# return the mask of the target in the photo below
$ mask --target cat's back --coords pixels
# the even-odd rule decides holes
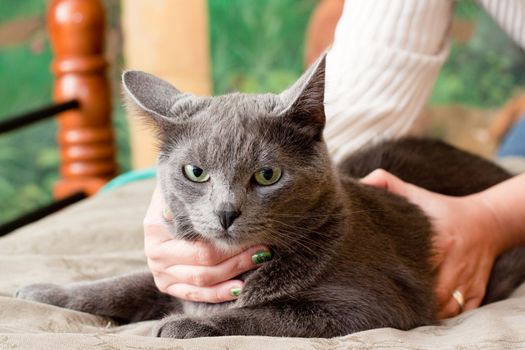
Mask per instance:
[[[435,297],[433,291],[433,272],[430,264],[431,250],[431,229],[429,221],[421,210],[404,199],[379,189],[364,185],[344,175],[341,179],[341,189],[345,204],[345,212],[340,214],[346,218],[344,239],[332,248],[338,250],[319,284],[306,293],[309,299],[329,301],[333,314],[351,312],[355,318],[363,317],[363,329],[391,326],[401,329],[409,329],[421,325],[432,324],[435,320]]]
[[[451,195],[464,195],[480,191],[508,178],[509,174],[489,161],[436,140],[412,138],[405,138],[379,143],[348,156],[340,165],[341,183],[348,212],[348,231],[338,257],[334,263],[329,285],[337,285],[338,281],[347,281],[347,286],[351,291],[345,298],[359,297],[371,309],[376,308],[373,326],[395,324],[396,328],[405,329],[434,322],[436,307],[433,285],[434,276],[430,262],[432,253],[432,231],[430,222],[421,210],[403,198],[379,189],[361,184],[355,179],[363,177],[378,168],[382,168],[407,181],[436,192]],[[388,315],[397,315],[389,320]]]
[[[339,169],[342,174],[356,178],[361,178],[378,168],[384,169],[406,181],[438,193],[455,196],[462,196],[482,191],[510,178],[510,174],[495,164],[483,158],[458,149],[443,142],[434,140],[413,138],[404,138],[397,140],[385,141],[350,155],[339,164]],[[509,295],[525,278],[523,266],[525,266],[525,247],[521,246],[501,255],[496,261],[487,287],[487,291],[483,304],[503,299]],[[405,226],[414,221],[410,216],[414,214],[414,210],[406,210]],[[400,208],[404,199],[399,197],[389,203],[395,208]],[[414,247],[407,238],[404,242],[410,247]],[[429,249],[429,245],[424,245],[423,251]],[[410,230],[407,226],[404,234],[408,234]]]
[[[457,196],[465,195],[481,191],[509,178],[510,174],[490,161],[478,156],[461,150],[438,140],[409,137],[400,139],[384,141],[351,154],[340,163],[339,169],[342,173],[355,178],[362,178],[374,170],[380,168],[384,169],[406,181],[438,193]]]

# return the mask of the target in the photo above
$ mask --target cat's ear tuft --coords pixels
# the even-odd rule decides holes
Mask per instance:
[[[145,72],[130,70],[123,73],[122,77],[123,87],[126,94],[138,107],[149,114],[159,117],[170,117],[170,110],[173,104],[182,93],[169,83],[155,76]]]
[[[289,88],[279,95],[285,107],[281,114],[283,117],[288,119],[295,125],[318,140],[322,140],[322,134],[325,124],[324,101],[325,75],[325,69],[326,53],[319,57],[298,80]]]
[[[197,98],[190,94],[183,93],[167,82],[151,74],[140,71],[129,70],[124,72],[122,76],[123,90],[127,108],[140,115],[146,117],[146,120],[153,124],[159,132],[171,132],[176,125],[188,119],[191,114],[194,100]]]

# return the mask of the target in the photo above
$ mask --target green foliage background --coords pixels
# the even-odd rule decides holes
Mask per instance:
[[[51,198],[49,193],[52,185],[56,178],[56,171],[58,160],[58,154],[54,146],[56,129],[54,124],[45,122],[7,135],[0,135],[0,223],[4,221],[18,213],[27,211]],[[34,108],[49,103],[51,96],[51,87],[52,78],[48,68],[52,56],[48,45],[44,46],[42,51],[35,54],[32,49],[33,41],[19,45],[0,48],[0,118]],[[2,0],[0,4],[0,25],[11,19],[44,13],[46,4],[42,1],[23,1],[17,2]]]
[[[233,91],[260,92],[277,92],[293,82],[303,70],[303,39],[310,14],[317,2],[316,0],[268,0],[256,1],[234,0],[209,0],[211,46],[214,93],[222,93]]]
[[[214,93],[222,93],[235,90],[250,92],[279,91],[294,81],[303,69],[303,39],[309,16],[317,0],[209,0],[211,46]],[[469,0],[462,0],[456,7],[456,16],[477,22],[475,38],[466,45],[453,44],[448,62],[441,72],[430,102],[437,104],[459,103],[482,107],[499,107],[518,88],[524,84],[523,55],[491,20]],[[54,121],[46,121],[28,128],[0,137],[0,223],[50,201],[52,185],[57,179],[58,155],[55,143],[56,127]],[[51,52],[43,23],[49,0],[0,0],[0,26],[16,19],[36,16],[42,19],[42,28],[29,39],[15,45],[0,47],[0,119],[44,105],[51,101],[52,76],[49,71]],[[119,44],[119,0],[105,0],[110,30],[116,40],[112,40],[111,75],[115,91],[114,115],[119,151],[118,161],[123,172],[130,167],[126,120],[119,99],[119,73],[123,67]]]
[[[457,103],[485,108],[492,108],[499,107],[518,90],[522,89],[525,84],[525,57],[523,51],[515,45],[496,23],[492,21],[488,14],[480,10],[471,0],[461,0],[456,3],[455,14],[458,18],[476,23],[476,29],[474,37],[465,45],[454,43],[451,48],[450,55],[442,69],[430,100],[430,104],[446,104]]]

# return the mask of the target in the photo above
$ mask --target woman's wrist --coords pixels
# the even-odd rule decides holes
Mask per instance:
[[[520,174],[474,195],[468,196],[478,204],[480,215],[476,216],[486,228],[487,233],[493,238],[498,249],[499,254],[514,247],[525,244],[525,195],[525,174]],[[470,221],[470,217],[465,219]]]
[[[486,190],[463,198],[474,203],[474,209],[471,217],[466,217],[465,220],[469,220],[483,232],[483,237],[491,243],[496,257],[516,245],[516,243],[509,231],[505,229],[498,211],[490,197],[487,195]]]

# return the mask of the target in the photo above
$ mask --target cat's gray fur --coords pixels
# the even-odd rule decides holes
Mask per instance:
[[[205,308],[190,308],[191,303],[175,299],[157,291],[149,271],[105,280],[67,285],[30,285],[17,292],[19,297],[115,318],[123,322],[162,318],[154,331],[157,336],[181,338],[228,335],[247,335],[332,337],[377,327],[409,328],[436,323],[436,304],[433,288],[434,277],[429,261],[431,257],[431,227],[429,221],[419,209],[401,198],[381,190],[360,184],[355,179],[381,166],[407,180],[438,192],[454,195],[461,195],[481,190],[510,177],[507,173],[486,161],[438,142],[410,139],[383,143],[352,155],[337,169],[331,163],[322,135],[325,119],[323,108],[324,78],[324,57],[311,68],[289,89],[279,95],[270,94],[254,95],[237,93],[216,97],[197,97],[182,93],[167,83],[146,73],[131,71],[124,74],[124,86],[133,104],[157,127],[160,143],[158,174],[166,201],[176,217],[170,227],[175,237],[191,240],[201,239],[215,244],[222,249],[263,243],[271,247],[275,258],[246,276],[245,287],[236,301],[218,305],[205,304]],[[525,277],[525,248],[518,248],[500,258],[496,264],[485,302],[505,298]],[[278,165],[283,169],[282,178],[274,185],[263,187],[255,185],[251,177],[260,167]],[[209,182],[195,184],[184,177],[182,169],[185,164],[197,165],[211,174]],[[222,229],[216,212],[231,207],[242,213],[227,231]]]

